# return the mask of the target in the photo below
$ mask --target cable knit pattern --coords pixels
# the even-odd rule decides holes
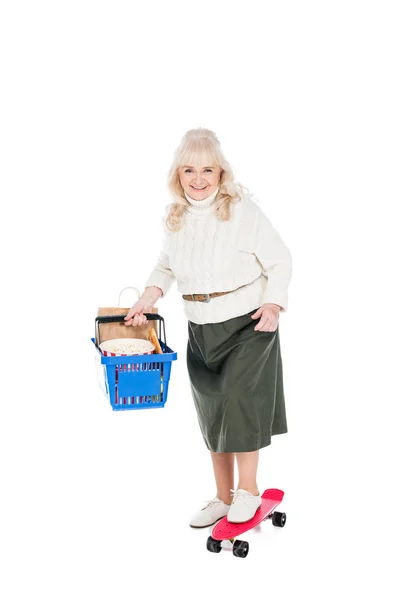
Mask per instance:
[[[247,313],[258,308],[265,303],[279,304],[285,312],[288,306],[288,288],[292,273],[292,260],[290,252],[259,206],[247,195],[237,204],[230,204],[231,216],[229,221],[222,221],[215,216],[215,199],[218,189],[204,200],[195,200],[185,194],[189,203],[183,215],[183,226],[180,231],[171,232],[166,228],[165,221],[171,207],[168,203],[163,219],[163,244],[157,263],[144,286],[156,285],[163,290],[163,297],[167,294],[172,284],[176,279],[178,290],[181,294],[198,294],[236,290],[223,296],[212,298],[209,302],[187,301],[182,298],[183,306],[187,320],[200,324],[221,322]]]

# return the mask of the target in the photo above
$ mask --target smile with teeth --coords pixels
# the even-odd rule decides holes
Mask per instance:
[[[201,191],[200,190],[206,189],[205,188],[208,186],[204,186],[200,188],[194,187],[196,186],[191,186],[193,189]]]

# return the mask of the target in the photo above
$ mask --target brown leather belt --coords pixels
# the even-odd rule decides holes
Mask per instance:
[[[194,294],[182,295],[183,299],[190,301],[210,302],[211,298],[224,295],[230,293],[239,289],[245,285],[241,286],[240,286],[234,290],[232,290],[224,292],[216,292],[209,294]],[[244,284],[247,285],[249,284]]]

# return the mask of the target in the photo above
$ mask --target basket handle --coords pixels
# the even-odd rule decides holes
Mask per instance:
[[[127,315],[114,315],[112,316],[97,316],[95,319],[95,335],[96,345],[98,348],[98,341],[100,340],[99,323],[108,323],[123,322],[126,316]],[[149,321],[156,320],[161,320],[163,327],[164,339],[164,343],[167,347],[165,328],[165,324],[164,319],[161,315],[154,313],[143,313]]]

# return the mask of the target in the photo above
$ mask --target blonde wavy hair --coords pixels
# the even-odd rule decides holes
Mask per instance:
[[[249,190],[234,179],[233,169],[223,154],[220,143],[215,133],[208,129],[199,127],[186,132],[174,154],[174,158],[168,174],[168,187],[174,201],[166,219],[166,227],[171,231],[178,231],[183,227],[182,216],[189,205],[180,182],[179,169],[182,165],[205,166],[218,166],[222,169],[218,186],[219,190],[214,201],[215,205],[214,213],[217,218],[223,221],[229,221],[231,213],[229,205],[239,203],[245,194],[249,194]]]

